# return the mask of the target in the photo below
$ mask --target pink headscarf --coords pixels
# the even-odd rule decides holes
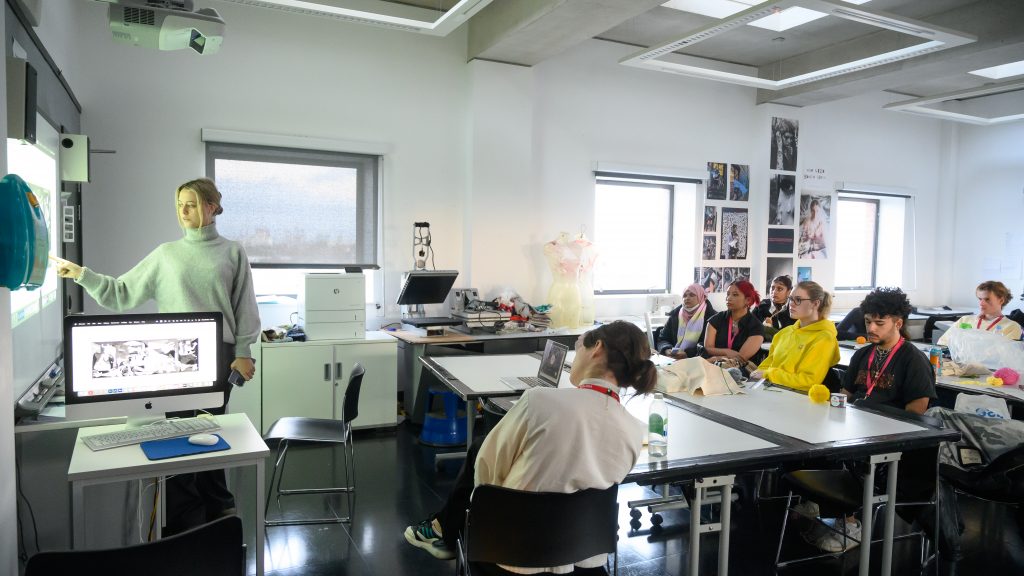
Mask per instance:
[[[698,303],[692,310],[687,311],[684,305],[680,307],[676,349],[687,350],[697,345],[703,328],[706,306],[706,290],[700,285],[694,282],[684,292],[691,291],[698,297]]]

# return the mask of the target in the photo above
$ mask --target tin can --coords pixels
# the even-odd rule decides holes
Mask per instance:
[[[847,405],[847,398],[846,394],[840,393],[832,393],[830,396],[830,406],[840,408],[845,408]]]

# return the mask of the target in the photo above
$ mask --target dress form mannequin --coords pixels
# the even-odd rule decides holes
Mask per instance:
[[[548,295],[548,302],[552,305],[551,316],[551,328],[575,328],[579,323],[581,302],[579,284],[580,259],[569,233],[562,232],[556,239],[544,245],[544,252],[553,276],[553,282]]]
[[[573,242],[579,252],[580,266],[580,274],[579,287],[581,302],[581,308],[578,326],[582,327],[594,325],[595,318],[593,279],[593,268],[598,255],[597,250],[593,243],[588,240],[582,231]]]

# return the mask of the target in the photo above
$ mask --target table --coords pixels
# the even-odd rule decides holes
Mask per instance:
[[[86,545],[84,487],[93,485],[150,478],[251,465],[256,467],[256,513],[254,521],[257,576],[264,574],[264,460],[269,454],[268,447],[245,414],[224,414],[216,417],[222,428],[218,433],[232,446],[229,450],[152,461],[148,460],[138,444],[94,452],[81,441],[85,436],[121,430],[125,425],[103,426],[79,429],[68,471],[68,479],[71,483],[73,548],[82,549]],[[156,535],[160,536],[161,519],[158,506]]]

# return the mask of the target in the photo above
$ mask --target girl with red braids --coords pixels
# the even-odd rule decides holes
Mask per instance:
[[[738,280],[729,285],[726,297],[726,310],[717,314],[711,318],[706,329],[704,344],[706,357],[713,362],[724,360],[743,366],[759,352],[764,339],[763,327],[760,321],[750,312],[750,308],[760,303],[760,296],[752,284],[746,280]]]

